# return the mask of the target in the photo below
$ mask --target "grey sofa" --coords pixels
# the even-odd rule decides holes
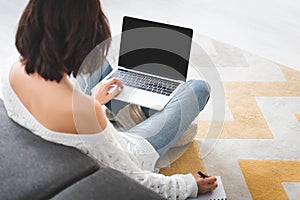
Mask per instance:
[[[87,156],[75,148],[65,146],[49,142],[33,134],[12,121],[8,117],[2,101],[0,99],[0,200],[13,199],[53,199],[57,200],[68,199],[76,200],[111,199],[137,199],[150,200],[163,199],[162,197],[141,185],[132,179],[115,170],[109,168],[105,169],[100,169],[96,161]]]

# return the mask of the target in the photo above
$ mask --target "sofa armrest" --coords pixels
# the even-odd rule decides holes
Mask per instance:
[[[98,163],[78,150],[74,148],[53,143],[45,140],[37,136],[15,123],[8,117],[2,101],[0,99],[0,199],[48,199],[54,196],[58,193],[79,180],[93,173],[99,169]]]

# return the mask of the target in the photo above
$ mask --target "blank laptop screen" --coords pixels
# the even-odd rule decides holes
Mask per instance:
[[[122,34],[121,39],[119,63],[117,64],[120,66],[139,71],[174,79],[185,81],[186,79],[192,40],[193,31],[192,29],[150,21],[129,17],[125,16],[123,20]]]

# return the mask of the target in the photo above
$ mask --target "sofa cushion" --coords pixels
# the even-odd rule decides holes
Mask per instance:
[[[92,175],[76,183],[53,198],[52,200],[102,200],[100,199],[107,200],[135,200],[159,200],[163,199],[161,196],[147,188],[120,172],[112,169],[108,168],[98,171]]]
[[[74,148],[61,145],[49,142],[37,136],[15,123],[8,117],[2,101],[0,99],[0,199],[48,199],[75,182],[92,173],[98,170],[98,164],[92,159]]]

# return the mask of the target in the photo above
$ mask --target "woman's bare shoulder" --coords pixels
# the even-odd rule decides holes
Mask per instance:
[[[85,95],[80,92],[76,92],[78,93],[73,95],[73,114],[77,132],[81,134],[87,134],[98,133],[102,131],[106,128],[106,118],[101,105],[97,100],[89,96]]]
[[[11,66],[10,70],[9,75],[10,84],[13,85],[19,81],[17,80],[21,80],[19,79],[23,77],[21,76],[23,71],[24,71],[24,68],[21,63],[22,62],[16,62]]]

